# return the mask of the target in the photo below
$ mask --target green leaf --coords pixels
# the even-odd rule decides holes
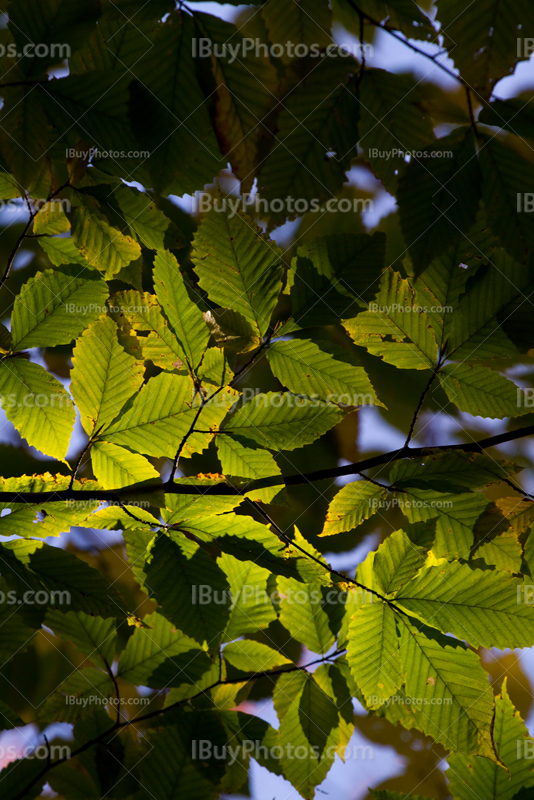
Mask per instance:
[[[242,440],[239,436],[232,436],[224,434],[216,437],[218,455],[224,475],[256,480],[267,477],[278,476],[282,479],[282,472],[270,452],[246,439]],[[280,487],[272,487],[251,492],[247,495],[252,499],[267,502],[273,502],[276,496],[280,491]]]
[[[496,501],[496,505],[503,514],[510,522],[511,529],[516,533],[520,533],[530,527],[534,519],[534,503],[528,499],[521,499],[513,496],[500,498]]]
[[[298,4],[288,4],[281,0],[272,0],[262,6],[261,13],[267,27],[270,41],[275,44],[284,43],[291,43],[292,47],[285,46],[279,59],[285,64],[289,64],[298,57],[295,53],[295,46],[299,44],[306,45],[310,48],[314,46],[316,52],[328,46],[332,41],[330,30],[332,26],[332,16],[326,0],[320,0],[316,2],[312,0],[303,0]]]
[[[117,340],[117,326],[109,317],[103,316],[86,329],[77,342],[73,354],[72,387],[72,393],[80,412],[82,424],[86,433],[90,436],[117,417],[127,400],[140,390],[143,378],[143,364],[124,351]]]
[[[264,145],[264,121],[275,106],[278,81],[276,70],[268,56],[258,48],[248,49],[239,29],[215,16],[197,13],[195,18],[203,34],[207,33],[213,50],[210,56],[212,71],[216,83],[217,101],[214,127],[222,150],[227,155],[235,174],[242,182],[242,191],[246,192],[252,187],[255,171],[259,163]],[[228,42],[234,48],[238,48],[239,58],[232,59],[229,52],[221,56]]]
[[[343,233],[317,238],[307,242],[299,247],[294,282],[294,287],[297,282],[299,274],[303,279],[302,260],[311,261],[319,274],[328,278],[337,291],[356,298],[365,306],[376,294],[376,284],[384,267],[386,254],[386,236],[381,232],[376,232],[371,235]],[[327,306],[332,305],[332,300],[336,293],[331,291],[332,296],[324,298]],[[322,297],[316,295],[315,303],[320,305]],[[341,316],[345,316],[348,306],[344,305]]]
[[[217,561],[218,565],[225,573],[232,595],[232,602],[229,615],[224,634],[224,641],[231,641],[247,633],[256,633],[260,630],[266,628],[277,616],[270,597],[267,592],[267,582],[270,575],[269,571],[252,562],[243,562],[225,552]]]
[[[438,18],[444,32],[444,44],[450,51],[455,64],[466,83],[478,94],[487,99],[490,95],[496,82],[503,78],[512,74],[517,63],[524,58],[528,58],[529,53],[520,54],[518,35],[531,38],[534,34],[534,14],[532,6],[527,0],[517,0],[505,6],[498,0],[490,0],[481,8],[466,7],[460,0],[441,0],[438,12]]]
[[[206,350],[210,336],[210,332],[204,321],[201,311],[190,298],[177,261],[173,254],[164,250],[156,255],[153,274],[155,291],[158,300],[168,321],[171,330],[178,341],[187,361],[190,371],[195,371],[198,367]]]
[[[291,664],[291,661],[280,653],[268,646],[259,642],[248,640],[242,640],[225,645],[223,652],[224,656],[233,666],[242,671],[247,672],[259,672],[276,668],[286,664]]]
[[[511,316],[516,307],[515,303],[524,301],[525,292],[529,292],[533,277],[519,264],[501,251],[491,255],[491,263],[477,275],[474,283],[462,298],[451,321],[449,339],[447,343],[447,354],[456,361],[493,358],[497,356],[508,357],[515,355],[517,351],[500,324]]]
[[[197,518],[206,518],[231,511],[243,502],[243,498],[238,495],[234,496],[212,496],[203,494],[202,489],[207,486],[225,482],[217,479],[218,476],[199,476],[195,477],[177,479],[174,483],[181,483],[191,486],[198,486],[198,495],[192,494],[165,494],[165,507],[161,511],[164,521],[169,525],[177,525],[181,522]]]
[[[49,66],[59,63],[80,47],[89,35],[100,15],[100,4],[95,0],[83,0],[79,2],[71,0],[21,0],[10,9],[9,25],[18,48],[26,57],[19,57],[18,64],[27,77],[33,77],[46,71]],[[29,42],[33,44],[39,43],[42,47],[35,54],[32,48],[26,49]]]
[[[363,367],[359,366],[356,357],[342,347],[336,346],[328,348],[333,352],[328,352],[322,349],[313,341],[296,339],[291,341],[276,342],[269,348],[267,356],[274,375],[292,392],[305,394],[311,397],[318,397],[328,402],[352,406],[373,404],[383,405],[377,398],[370,381]]]
[[[324,608],[326,595],[329,590],[317,584],[303,584],[291,578],[278,577],[277,582],[280,605],[280,621],[289,632],[293,638],[305,645],[313,652],[321,654],[327,653],[334,643],[336,632],[332,630],[330,619]]]
[[[442,369],[439,376],[440,382],[448,397],[460,410],[476,416],[488,417],[494,419],[502,419],[506,417],[517,417],[529,412],[525,405],[523,392],[512,382],[495,372],[485,367],[462,364],[449,364]]]
[[[474,283],[461,299],[452,315],[448,320],[446,346],[447,356],[457,361],[470,361],[500,357],[511,357],[518,351],[501,326],[500,320],[509,317],[521,289],[526,287],[528,277],[518,264],[501,251],[490,255],[492,262],[486,269],[477,274]]]
[[[380,706],[404,684],[404,679],[399,650],[399,644],[394,612],[386,603],[380,602],[361,606],[353,615],[348,630],[347,658],[353,676],[359,688],[366,698],[366,702],[370,708]]]
[[[229,308],[240,313],[249,321],[260,336],[266,333],[281,286],[282,267],[280,250],[275,244],[261,234],[246,214],[231,211],[220,194],[214,198],[219,205],[205,216],[195,235],[192,258],[200,285],[207,293],[210,299],[224,308]]]
[[[105,489],[112,489],[135,484],[153,478],[158,478],[159,474],[148,460],[139,454],[131,452],[119,446],[103,441],[99,441],[91,448],[91,456],[94,473],[97,479]]]
[[[369,352],[402,369],[427,369],[433,367],[437,360],[438,351],[430,320],[427,314],[419,310],[414,302],[413,292],[407,280],[403,279],[398,273],[388,269],[383,274],[374,303],[370,305],[370,310],[360,313],[353,319],[342,320],[344,326],[355,343],[366,347]]]
[[[219,153],[205,97],[197,80],[193,46],[198,36],[193,17],[172,11],[166,21],[155,26],[146,45],[144,57],[135,64],[128,78],[135,77],[132,93],[133,108],[132,127],[137,137],[140,149],[150,154],[147,164],[150,175],[150,183],[159,194],[176,194],[181,196],[184,192],[193,193],[211,181],[227,163]],[[187,153],[187,163],[183,159],[183,153]]]
[[[351,271],[343,280],[338,280],[337,276],[330,277],[326,274],[318,272],[312,261],[308,258],[297,256],[293,274],[293,284],[291,288],[291,299],[294,322],[290,320],[288,324],[289,330],[276,331],[281,335],[292,332],[295,328],[336,323],[340,322],[341,318],[355,316],[360,310],[360,304],[346,293],[345,285],[348,281],[358,295],[367,296],[376,279],[374,273],[368,282],[365,278],[362,282],[367,290],[359,283],[354,284]],[[371,296],[375,295],[373,290]]]
[[[10,171],[14,176],[18,186],[27,189],[47,168],[46,156],[49,142],[47,120],[38,92],[34,91],[35,87],[7,87],[3,89],[4,103],[0,117],[0,149]],[[28,59],[27,63],[37,62],[41,59]],[[16,136],[12,135],[11,131],[16,132]]]
[[[525,195],[531,192],[534,179],[534,166],[515,150],[492,135],[484,137],[479,156],[483,180],[482,187],[482,197],[492,228],[509,254],[520,262],[524,260],[526,251],[534,246],[534,221],[525,204]]]
[[[62,273],[56,270],[48,270],[38,273],[23,286],[16,298],[12,315],[12,323],[13,349],[21,350],[34,347],[55,346],[59,344],[67,344],[77,337],[85,327],[96,320],[105,310],[105,305],[108,295],[108,287],[104,281],[86,272],[83,278],[75,274]]]
[[[142,785],[151,787],[151,791],[155,793],[159,800],[179,800],[184,797],[194,800],[216,800],[220,793],[216,785],[210,782],[210,776],[199,771],[196,763],[191,761],[190,752],[186,748],[179,731],[176,726],[171,726],[150,735],[149,740],[151,747],[150,751],[143,760],[140,767]]]
[[[443,253],[466,233],[475,221],[481,192],[481,178],[475,148],[475,139],[470,127],[461,127],[423,149],[423,158],[413,158],[399,182],[398,197],[400,221],[404,238],[416,268],[421,271],[436,257]],[[441,153],[440,157],[431,153]]]
[[[362,480],[349,483],[337,492],[330,504],[321,536],[327,536],[356,528],[361,522],[375,514],[384,502],[387,496],[386,490],[370,482]]]
[[[39,210],[34,219],[33,231],[34,235],[41,235],[45,234],[52,235],[66,232],[70,230],[70,222],[64,211],[60,202],[54,201],[50,201],[42,205]]]
[[[312,442],[335,425],[341,418],[342,414],[337,406],[286,393],[270,392],[266,394],[259,394],[243,406],[239,407],[226,418],[222,427],[224,431],[252,440],[265,447],[276,450],[293,450]]]
[[[501,129],[521,137],[530,139],[534,137],[534,121],[533,110],[529,101],[525,101],[520,98],[509,98],[505,100],[496,99],[484,106],[479,115],[479,121],[485,124],[497,127]]]
[[[8,173],[4,172],[0,172],[0,198],[4,200],[22,197],[23,187],[20,187],[14,177]]]
[[[441,492],[448,491],[452,492],[464,489],[478,489],[500,481],[513,475],[517,468],[510,463],[489,456],[484,453],[466,453],[457,451],[453,452],[434,453],[421,459],[399,460],[393,466],[389,476],[392,485],[401,490],[413,487],[421,489],[431,488]]]
[[[26,607],[16,603],[15,608],[11,602],[7,591],[8,587],[3,577],[0,581],[0,586],[5,595],[0,606],[0,624],[2,628],[2,635],[0,643],[0,656],[3,664],[11,661],[16,655],[23,653],[31,643],[40,625],[40,620],[37,618],[33,619],[28,615],[24,613]],[[36,610],[31,609],[34,615]]]
[[[115,620],[112,618],[104,619],[100,617],[91,616],[81,611],[76,612],[70,611],[63,613],[58,610],[48,610],[45,620],[45,625],[53,630],[56,635],[71,642],[94,663],[99,663],[104,668],[112,664],[117,637]]]
[[[410,282],[415,291],[418,303],[425,307],[432,323],[433,329],[440,344],[446,344],[451,324],[454,324],[458,316],[455,312],[468,283],[480,266],[483,256],[490,261],[498,256],[495,252],[499,246],[499,242],[489,228],[483,214],[479,213],[473,226],[467,234],[430,263],[421,273],[417,274],[409,256],[403,260],[403,264],[410,278]],[[460,322],[469,328],[468,334],[472,334],[470,315],[462,314]],[[464,299],[469,302],[469,293]],[[498,300],[498,296],[492,295],[494,300]],[[484,318],[483,325],[490,319]]]
[[[51,718],[64,722],[73,723],[78,722],[81,718],[95,715],[95,705],[105,705],[109,698],[113,698],[115,692],[113,683],[108,673],[102,670],[90,667],[86,667],[82,669],[75,670],[57,687],[57,691],[49,697],[39,708],[38,720],[46,724]]]
[[[72,131],[84,145],[74,148],[87,152],[92,145],[103,156],[105,151],[112,151],[114,155],[107,158],[99,158],[99,166],[118,174],[122,178],[128,181],[148,178],[147,171],[143,166],[146,156],[130,158],[121,154],[139,152],[139,145],[133,133],[129,117],[130,92],[128,86],[132,77],[130,72],[126,72],[126,80],[112,71],[92,69],[81,75],[70,75],[60,80],[50,81],[41,90],[41,98],[62,144],[61,159],[66,155],[63,147],[76,143],[76,138],[69,140],[61,138],[64,131]],[[145,54],[150,43],[144,38]],[[121,28],[124,34],[126,27],[123,17]]]
[[[215,544],[220,550],[233,556],[242,562],[252,561],[278,575],[294,578],[302,582],[331,584],[328,574],[328,568],[324,569],[303,555],[300,551],[294,550],[266,527],[249,517],[230,513],[225,515],[225,525],[221,527],[221,519],[217,517],[193,521],[179,526],[183,530],[189,532],[203,541]],[[304,540],[300,545],[307,552],[312,552],[311,546],[304,546]]]
[[[436,536],[432,551],[437,558],[446,557],[450,560],[457,558],[468,558],[474,539],[473,527],[489,503],[488,497],[481,493],[443,493],[430,489],[419,489],[414,487],[406,494],[398,493],[399,504],[403,513],[411,522],[426,521],[437,517],[436,524]]]
[[[319,60],[310,72],[285,99],[278,118],[278,130],[269,156],[264,162],[258,178],[259,197],[269,202],[276,200],[279,208],[280,198],[306,200],[306,210],[317,211],[321,202],[334,197],[340,192],[352,159],[356,157],[358,110],[353,75],[358,65],[351,57],[326,57]],[[299,215],[294,203],[285,202],[281,211],[271,211],[270,216],[273,225],[280,224]]]
[[[533,787],[534,779],[530,760],[533,749],[533,742],[519,713],[514,707],[507,693],[507,677],[504,678],[501,695],[496,698],[496,710],[494,738],[499,756],[506,767],[506,771],[499,765],[491,761],[479,757],[471,758],[460,752],[453,753],[448,757],[449,767],[446,773],[449,784],[449,790],[455,799],[472,800],[482,797],[492,797],[496,800],[512,800],[517,794],[520,787]]]
[[[333,760],[338,736],[330,736],[328,741],[331,746],[326,748],[322,758],[318,746],[324,743],[324,737],[333,721],[332,701],[324,691],[315,691],[319,687],[310,688],[306,682],[314,680],[313,676],[308,676],[300,671],[279,677],[273,696],[274,704],[280,723],[278,736],[274,743],[282,747],[281,765],[284,777],[294,785],[299,787],[299,793],[308,800],[314,798],[315,788],[324,779]],[[289,755],[295,751],[289,748],[299,748],[300,758],[293,758]],[[318,741],[319,745],[312,745],[311,740]],[[310,718],[310,712],[315,718]]]
[[[130,291],[118,292],[112,299],[114,314],[118,314],[116,320],[124,331],[125,336],[134,337],[133,343],[131,337],[125,345],[125,349],[133,354],[142,353],[142,357],[167,370],[176,370],[182,368],[185,355],[180,343],[169,329],[166,320],[163,315],[156,296],[147,292]],[[148,332],[148,336],[137,336],[137,331]]]
[[[431,629],[419,630],[400,614],[397,618],[402,632],[399,650],[406,679],[406,695],[424,705],[424,713],[416,718],[424,733],[431,736],[450,750],[459,749],[467,753],[482,755],[493,761],[497,761],[492,738],[494,698],[486,673],[482,668],[477,655],[455,640],[436,634]]]
[[[68,610],[77,611],[96,615],[107,619],[111,617],[122,617],[124,613],[124,605],[112,586],[103,578],[97,570],[89,567],[87,563],[71,553],[59,548],[45,545],[30,555],[28,565],[31,570],[41,581],[49,592],[61,592],[63,607],[68,606]]]
[[[370,163],[372,171],[379,178],[390,193],[395,194],[397,190],[398,177],[406,166],[405,157],[413,151],[420,151],[435,140],[430,117],[424,112],[418,85],[410,75],[396,75],[381,69],[365,69],[360,85],[360,139],[359,144],[363,151],[365,161]]]
[[[213,560],[196,544],[183,538],[171,540],[164,535],[158,538],[150,550],[145,570],[147,577],[146,584],[161,607],[161,613],[188,635],[200,644],[206,643],[212,649],[221,636],[229,616],[229,587],[225,575]]]
[[[60,382],[39,365],[22,358],[12,358],[0,362],[0,398],[7,417],[30,445],[34,445],[44,453],[60,460],[64,459],[68,448],[75,419],[75,414],[72,401]]]
[[[459,638],[467,640],[475,647],[530,647],[534,641],[534,608],[528,604],[528,592],[524,591],[522,585],[508,573],[497,570],[482,571],[464,563],[439,561],[435,566],[426,567],[397,593],[395,601],[411,613],[415,613],[430,624],[445,632],[451,632]]]
[[[396,592],[403,586],[424,566],[426,558],[426,548],[420,547],[413,544],[407,534],[403,531],[393,531],[380,546],[374,555],[373,564],[374,574],[382,590],[388,594]]]
[[[338,714],[336,705],[329,696],[317,683],[311,675],[304,684],[299,704],[299,717],[302,728],[311,747],[316,749],[322,755],[331,734],[338,724]]]
[[[516,573],[521,572],[522,549],[516,533],[512,531],[506,531],[478,548],[475,554],[475,558],[482,558],[487,564],[496,566],[500,570]]]
[[[39,239],[39,243],[54,266],[60,266],[68,264],[79,264],[87,268],[94,268],[80,252],[74,243],[72,237],[50,237],[46,236]]]
[[[162,373],[144,384],[133,400],[122,410],[119,418],[104,429],[101,435],[106,441],[127,447],[136,452],[155,457],[174,457],[184,437],[189,431],[199,407],[199,401],[194,399],[195,393],[191,380],[187,377]],[[203,405],[199,423],[207,433],[192,433],[184,444],[183,452],[185,456],[204,450],[227,412],[227,406],[233,402],[234,396],[221,393],[214,400]]]
[[[114,192],[114,196],[134,237],[138,237],[143,247],[155,250],[163,250],[165,234],[170,223],[168,217],[156,207],[154,200],[148,195],[126,187],[121,186]]]
[[[141,249],[138,243],[130,236],[126,236],[118,229],[110,225],[106,217],[95,207],[81,206],[75,209],[72,222],[72,237],[74,244],[91,265],[104,272],[106,279],[111,278],[132,261],[140,257]]]
[[[183,684],[194,684],[210,666],[210,662],[205,652],[199,648],[197,642],[177,629],[159,613],[155,612],[142,619],[146,627],[135,629],[120,657],[117,672],[117,677],[136,685],[142,684],[156,689],[165,688],[170,684],[177,687]]]

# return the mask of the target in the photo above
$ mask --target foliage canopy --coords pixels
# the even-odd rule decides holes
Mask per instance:
[[[0,771],[2,800],[40,797],[45,783],[64,800],[205,800],[244,790],[251,757],[311,800],[336,759],[349,759],[355,727],[375,742],[431,742],[449,770],[432,780],[437,760],[427,751],[425,778],[371,791],[377,800],[396,800],[414,792],[462,800],[526,798],[534,783],[534,745],[505,685],[490,681],[487,650],[534,647],[534,497],[524,490],[520,470],[530,465],[520,442],[534,434],[532,300],[534,289],[534,117],[528,97],[498,99],[494,87],[529,56],[534,34],[534,7],[529,0],[439,0],[430,14],[403,0],[270,0],[252,3],[231,22],[168,0],[10,0],[1,36],[0,198],[3,210],[27,216],[6,227],[0,332],[0,400],[22,446],[2,445],[0,541],[0,730],[22,730],[36,748]],[[430,78],[445,72],[454,89],[372,64],[382,36],[418,52]],[[405,433],[405,445],[386,453],[373,446],[362,460],[355,445],[359,427],[380,415]],[[396,199],[399,209],[371,226],[368,193],[346,178],[354,166]],[[372,549],[356,569],[334,569],[322,551],[345,552],[376,531]],[[356,54],[331,47],[341,28],[360,44]],[[264,721],[253,701],[272,696],[277,723]],[[59,752],[58,721],[72,726],[66,754]],[[205,205],[187,214],[172,198],[186,195]],[[278,227],[298,219],[299,228],[287,247]]]

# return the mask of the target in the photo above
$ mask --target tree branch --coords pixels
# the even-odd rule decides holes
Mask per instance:
[[[19,502],[40,504],[44,503],[82,500],[113,501],[126,504],[133,493],[147,495],[163,490],[169,494],[186,494],[218,496],[233,496],[274,486],[291,486],[351,475],[358,475],[364,470],[406,458],[421,458],[440,452],[458,451],[479,453],[491,447],[521,438],[534,435],[534,425],[524,427],[486,438],[475,442],[415,448],[403,446],[402,448],[362,460],[353,464],[283,477],[274,476],[247,482],[243,487],[222,483],[203,486],[198,484],[170,484],[160,482],[146,485],[138,484],[112,490],[94,490],[72,489],[37,492],[27,492],[11,491],[0,492],[0,501],[10,503]]]

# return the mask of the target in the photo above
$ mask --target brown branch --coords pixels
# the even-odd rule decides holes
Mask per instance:
[[[24,492],[12,491],[0,492],[0,501],[9,503],[20,502],[40,504],[54,501],[91,500],[114,501],[127,504],[128,498],[135,492],[148,495],[163,490],[169,494],[186,494],[218,496],[233,496],[273,486],[289,486],[307,484],[317,481],[358,474],[365,470],[407,458],[420,458],[441,452],[458,451],[479,453],[491,447],[525,437],[534,435],[534,424],[480,440],[475,442],[431,447],[406,447],[368,458],[353,464],[283,477],[274,476],[247,482],[241,486],[233,486],[224,482],[204,486],[197,484],[157,483],[145,485],[137,484],[112,490],[61,490],[37,492]]]

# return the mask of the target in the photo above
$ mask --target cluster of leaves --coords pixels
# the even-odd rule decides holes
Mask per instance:
[[[527,415],[530,397],[502,372],[531,358],[534,221],[518,210],[517,197],[534,189],[534,165],[524,141],[534,139],[533,119],[527,101],[492,99],[493,86],[519,62],[516,35],[534,36],[534,8],[527,1],[472,3],[466,11],[457,0],[437,2],[443,40],[458,69],[462,100],[348,56],[293,58],[243,50],[237,59],[193,55],[200,37],[220,46],[254,34],[261,42],[330,45],[332,24],[339,21],[363,40],[378,26],[393,36],[430,42],[438,29],[413,3],[346,0],[256,3],[239,27],[167,0],[12,0],[1,39],[0,200],[28,204],[29,218],[10,253],[1,283],[5,322],[0,329],[0,398],[7,418],[29,445],[56,461],[57,471],[1,478],[0,609],[2,676],[52,642],[68,661],[28,706],[16,693],[0,702],[0,729],[72,724],[71,758],[32,758],[12,762],[0,774],[3,799],[38,798],[46,782],[65,800],[210,798],[242,789],[251,757],[311,799],[338,755],[342,760],[354,729],[353,698],[373,717],[429,736],[449,753],[449,792],[455,798],[493,797],[507,800],[534,783],[521,746],[533,743],[505,688],[496,697],[476,650],[534,646],[534,606],[527,601],[534,576],[534,501],[516,483],[521,464],[490,455],[472,443],[417,450],[408,448],[425,397],[453,413],[503,420]],[[361,404],[384,407],[402,393],[404,372],[427,381],[402,450],[377,459],[382,469],[370,479],[357,464],[345,471],[362,477],[340,488],[332,484],[321,537],[352,532],[393,504],[403,512],[392,533],[358,567],[354,579],[331,568],[306,530],[282,523],[292,498],[286,487],[344,474],[335,469],[295,475],[293,455],[348,422]],[[385,232],[365,233],[354,219],[348,231],[305,234],[289,257],[265,232],[297,213],[266,211],[260,221],[229,205],[219,184],[210,189],[216,207],[195,222],[167,199],[201,190],[229,167],[245,193],[254,185],[266,201],[295,196],[309,202],[339,196],[352,161],[359,158],[398,200],[403,257],[392,260]],[[72,529],[121,532],[132,584],[122,593],[118,574],[90,563],[90,556],[44,542]],[[26,43],[69,44],[68,77],[51,77],[57,58],[22,56]],[[242,705],[255,691],[272,694],[279,725],[276,729]],[[33,271],[27,281],[11,268],[22,245],[34,247]],[[77,412],[87,441],[74,465],[67,459]],[[244,392],[247,377],[261,360],[269,378],[252,397]],[[422,151],[420,157],[394,162],[379,155],[395,149]],[[65,375],[50,366],[55,353],[72,358]],[[399,388],[382,392],[384,364]],[[200,741],[209,743],[210,758],[197,758]],[[393,791],[374,791],[379,800],[401,798]],[[88,154],[93,147],[106,154],[93,165]],[[301,645],[318,656],[301,663]],[[450,132],[437,139],[436,127],[444,122]]]

